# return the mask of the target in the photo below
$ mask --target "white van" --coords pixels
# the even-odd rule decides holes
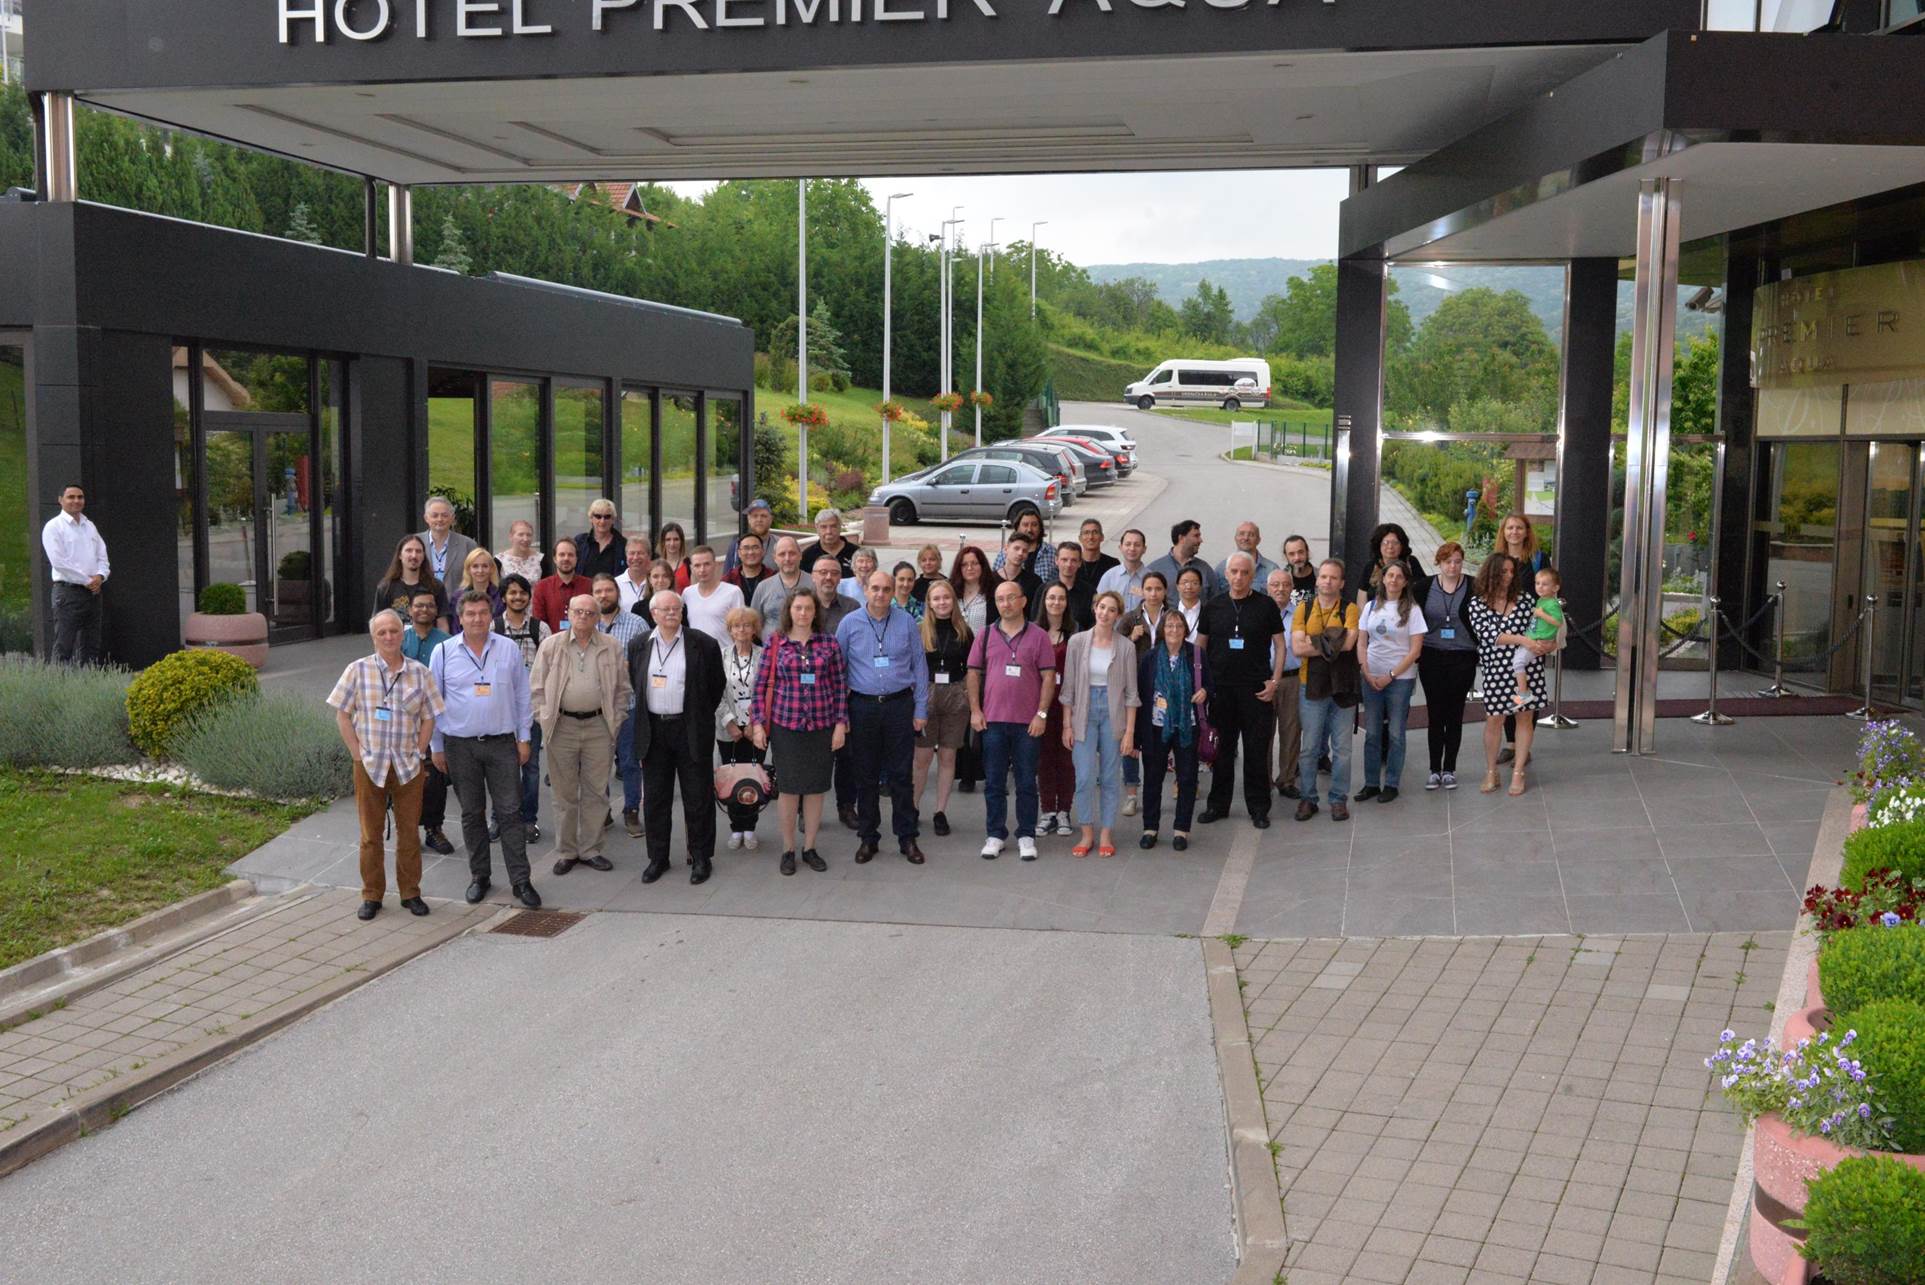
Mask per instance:
[[[1252,358],[1228,360],[1169,360],[1160,364],[1143,379],[1127,386],[1124,401],[1144,411],[1159,405],[1214,405],[1233,412],[1249,406],[1264,407],[1270,395],[1270,368],[1266,360]]]

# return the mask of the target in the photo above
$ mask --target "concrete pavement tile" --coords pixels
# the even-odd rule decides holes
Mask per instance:
[[[1425,1261],[1467,1268],[1474,1264],[1482,1247],[1481,1235],[1468,1238],[1451,1236],[1434,1229],[1425,1239],[1419,1255],[1421,1261]]]
[[[1683,892],[1717,891],[1722,889],[1762,891],[1773,890],[1782,885],[1794,893],[1801,890],[1786,875],[1777,857],[1766,853],[1678,860],[1670,867],[1678,889]]]
[[[1589,1285],[1595,1269],[1595,1259],[1586,1257],[1571,1257],[1549,1252],[1542,1252],[1533,1265],[1531,1278],[1533,1282],[1547,1282],[1551,1285]]]
[[[1645,823],[1641,811],[1634,805],[1628,810],[1637,817],[1636,824],[1626,825],[1623,819],[1627,811],[1625,804],[1617,802],[1618,824],[1586,829],[1553,827],[1553,843],[1555,854],[1560,861],[1609,862],[1660,858],[1661,854],[1656,836]]]
[[[1632,928],[1643,930],[1683,930],[1689,923],[1676,891],[1667,890],[1656,894],[1641,895],[1629,892],[1621,894],[1584,894],[1569,892],[1566,897],[1573,929],[1577,931],[1608,931]]]
[[[1457,908],[1457,929],[1458,933],[1479,935],[1552,932],[1569,932],[1570,924],[1563,897],[1556,895],[1514,895],[1498,892],[1467,896],[1460,884]]]
[[[1683,893],[1682,897],[1686,912],[1694,928],[1727,931],[1782,928],[1797,921],[1801,899],[1796,892],[1721,889]]]

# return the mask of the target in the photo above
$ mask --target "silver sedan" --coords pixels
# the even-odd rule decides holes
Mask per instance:
[[[923,520],[973,521],[992,524],[1013,523],[1026,511],[1035,511],[1046,521],[1061,512],[1062,498],[1057,480],[1022,462],[966,459],[936,465],[874,489],[867,503],[886,507],[892,525],[907,525]]]

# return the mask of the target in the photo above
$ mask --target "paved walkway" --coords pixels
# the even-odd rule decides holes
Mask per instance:
[[[1711,1277],[1743,1135],[1701,1062],[1723,1027],[1764,1031],[1790,933],[1623,936],[1248,941],[1235,951],[1284,1200],[1290,1285],[1346,1281],[1634,1285],[1653,1281],[1700,1285]]]
[[[217,1045],[244,1023],[270,1023],[313,1002],[314,997],[350,977],[389,966],[467,927],[484,913],[456,903],[422,919],[390,908],[370,924],[355,919],[359,891],[312,888],[261,904],[260,911],[231,928],[0,1033],[0,1144],[18,1127],[33,1127],[163,1059],[184,1057]]]
[[[1235,1262],[1218,1083],[1197,942],[1166,937],[1007,932],[645,915],[597,915],[549,941],[471,933],[368,986],[114,1126],[0,1180],[0,1264],[30,1264],[34,1283],[186,1280],[803,1282],[1228,1280]]]

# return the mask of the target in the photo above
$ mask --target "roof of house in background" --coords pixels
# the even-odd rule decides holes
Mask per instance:
[[[589,200],[598,201],[624,213],[631,221],[640,221],[650,226],[676,227],[677,225],[648,211],[640,195],[641,184],[620,182],[598,182],[594,183],[572,183],[557,186],[572,199],[581,199],[586,191]]]

